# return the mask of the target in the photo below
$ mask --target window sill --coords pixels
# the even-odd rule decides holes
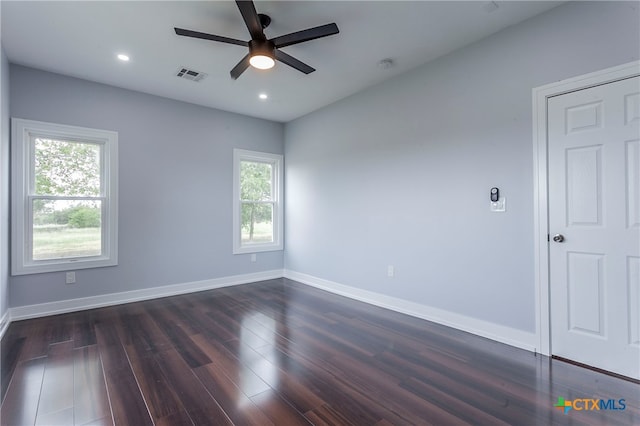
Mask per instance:
[[[257,244],[255,245],[246,245],[239,247],[234,247],[233,252],[234,255],[239,254],[248,254],[261,252],[278,251],[283,251],[283,244],[268,244],[270,245],[262,244]]]
[[[83,269],[97,268],[113,266],[117,266],[117,260],[106,258],[93,258],[89,260],[75,258],[73,259],[63,260],[57,259],[54,261],[49,262],[43,261],[41,262],[28,264],[20,267],[16,266],[12,267],[11,275],[14,276],[36,274],[43,273],[56,272],[73,271]]]

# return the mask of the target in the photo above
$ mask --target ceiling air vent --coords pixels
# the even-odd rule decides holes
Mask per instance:
[[[180,67],[182,68],[179,68],[176,74],[177,77],[197,82],[201,80],[207,76],[207,74],[198,71],[192,70],[184,67]]]

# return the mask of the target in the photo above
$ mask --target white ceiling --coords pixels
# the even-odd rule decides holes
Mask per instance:
[[[268,38],[332,22],[338,23],[340,34],[284,48],[284,51],[317,69],[313,74],[305,75],[281,63],[267,72],[249,68],[238,80],[232,81],[228,73],[247,52],[244,47],[178,36],[173,31],[174,26],[248,41],[249,35],[235,3],[231,1],[104,1],[38,2],[1,0],[2,45],[10,62],[107,84],[270,120],[286,122],[488,36],[493,33],[557,6],[563,2],[525,1],[494,2],[500,7],[492,11],[490,1],[432,1],[256,1],[256,10],[272,17],[272,24],[264,31]],[[182,65],[209,75],[198,83],[176,77],[175,73]],[[395,65],[387,70],[376,65],[384,58],[392,58]],[[132,58],[127,64],[116,60],[117,53],[125,53]],[[270,97],[265,101],[257,98],[262,91]]]

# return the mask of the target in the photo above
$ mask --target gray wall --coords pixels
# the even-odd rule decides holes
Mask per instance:
[[[569,3],[387,82],[285,125],[286,195],[285,268],[332,281],[526,331],[535,332],[534,291],[532,88],[548,83],[639,59],[640,39],[638,3]],[[489,189],[497,185],[507,200],[507,213],[489,212]],[[391,279],[386,276],[389,263],[395,266],[396,276]]]
[[[0,46],[0,141],[0,319],[4,316],[8,309],[9,305],[9,286],[8,282],[9,266],[9,169],[9,145],[10,141],[9,110],[9,64],[3,49]]]
[[[64,272],[10,277],[10,303],[12,307],[126,291],[283,268],[283,252],[258,253],[256,263],[251,263],[248,255],[232,255],[232,150],[236,147],[280,154],[283,150],[283,125],[72,78],[11,64],[10,110],[13,117],[117,131],[119,135],[119,265],[114,267],[78,270],[76,285],[65,285]]]

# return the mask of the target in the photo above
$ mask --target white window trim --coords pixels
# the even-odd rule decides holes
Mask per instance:
[[[16,118],[12,118],[12,202],[11,240],[12,254],[12,275],[20,275],[101,267],[117,265],[118,231],[117,225],[118,215],[118,199],[117,195],[118,183],[118,150],[118,132],[35,121]],[[33,260],[31,252],[32,238],[32,218],[29,202],[32,190],[29,186],[31,181],[30,176],[33,170],[31,134],[64,139],[81,140],[103,145],[103,157],[101,167],[103,207],[102,214],[102,255],[96,256],[43,260]]]
[[[283,201],[282,197],[283,191],[283,156],[281,155],[238,149],[234,149],[233,154],[233,254],[240,254],[283,250]],[[241,202],[240,179],[240,161],[251,161],[268,163],[272,164],[274,172],[273,194],[274,208],[273,215],[274,237],[274,241],[267,243],[248,243],[242,244],[241,237]]]

